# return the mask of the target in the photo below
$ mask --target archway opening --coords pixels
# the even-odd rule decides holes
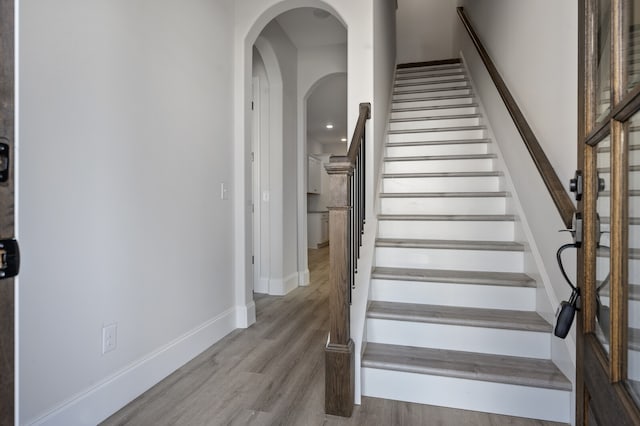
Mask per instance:
[[[339,101],[334,99],[333,106],[324,110],[346,110],[347,31],[341,21],[325,9],[309,7],[288,9],[272,19],[259,31],[253,44],[250,64],[252,89],[251,94],[252,110],[245,123],[250,138],[251,160],[246,169],[250,185],[244,185],[251,198],[251,217],[248,221],[251,237],[247,243],[251,271],[246,269],[247,287],[259,293],[282,295],[309,282],[307,251],[308,161],[308,129],[315,129],[321,126],[327,131],[328,120],[334,121],[334,133],[339,132],[338,144],[346,135],[346,111],[340,119],[322,118],[317,114],[307,115],[307,95],[318,89],[317,83],[325,84],[327,89],[343,88]],[[324,77],[341,74],[341,78],[333,82]],[[316,98],[322,100],[327,99],[320,90]]]

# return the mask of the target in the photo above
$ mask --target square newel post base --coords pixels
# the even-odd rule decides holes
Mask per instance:
[[[350,417],[352,413],[354,404],[354,387],[355,367],[354,342],[350,339],[346,345],[330,343],[325,347],[325,412],[327,414],[345,417]]]

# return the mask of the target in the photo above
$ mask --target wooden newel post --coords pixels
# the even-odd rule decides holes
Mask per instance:
[[[350,337],[350,252],[350,223],[352,205],[351,194],[351,185],[354,168],[353,164],[345,157],[332,157],[330,163],[325,166],[330,178],[331,201],[329,208],[330,255],[329,323],[330,329],[328,342],[325,349],[325,410],[327,414],[350,417],[352,413],[354,402],[354,379],[355,371],[354,344]]]

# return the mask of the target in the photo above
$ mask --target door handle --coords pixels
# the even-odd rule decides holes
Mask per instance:
[[[9,165],[10,159],[9,155],[10,151],[9,144],[4,142],[0,142],[0,182],[6,182],[9,177],[10,163]],[[9,141],[5,138],[0,138],[0,140]]]
[[[18,242],[14,239],[4,239],[0,241],[0,279],[7,279],[18,275],[20,267],[20,255]]]

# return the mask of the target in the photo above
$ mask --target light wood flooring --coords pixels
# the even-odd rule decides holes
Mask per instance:
[[[301,287],[283,297],[256,295],[257,323],[245,330],[236,330],[175,372],[105,421],[103,425],[306,425],[437,425],[524,426],[559,425],[554,423],[364,397],[360,406],[356,406],[350,419],[324,415],[324,348],[328,326],[327,300],[328,252],[327,248],[308,251],[311,283],[308,287]]]

